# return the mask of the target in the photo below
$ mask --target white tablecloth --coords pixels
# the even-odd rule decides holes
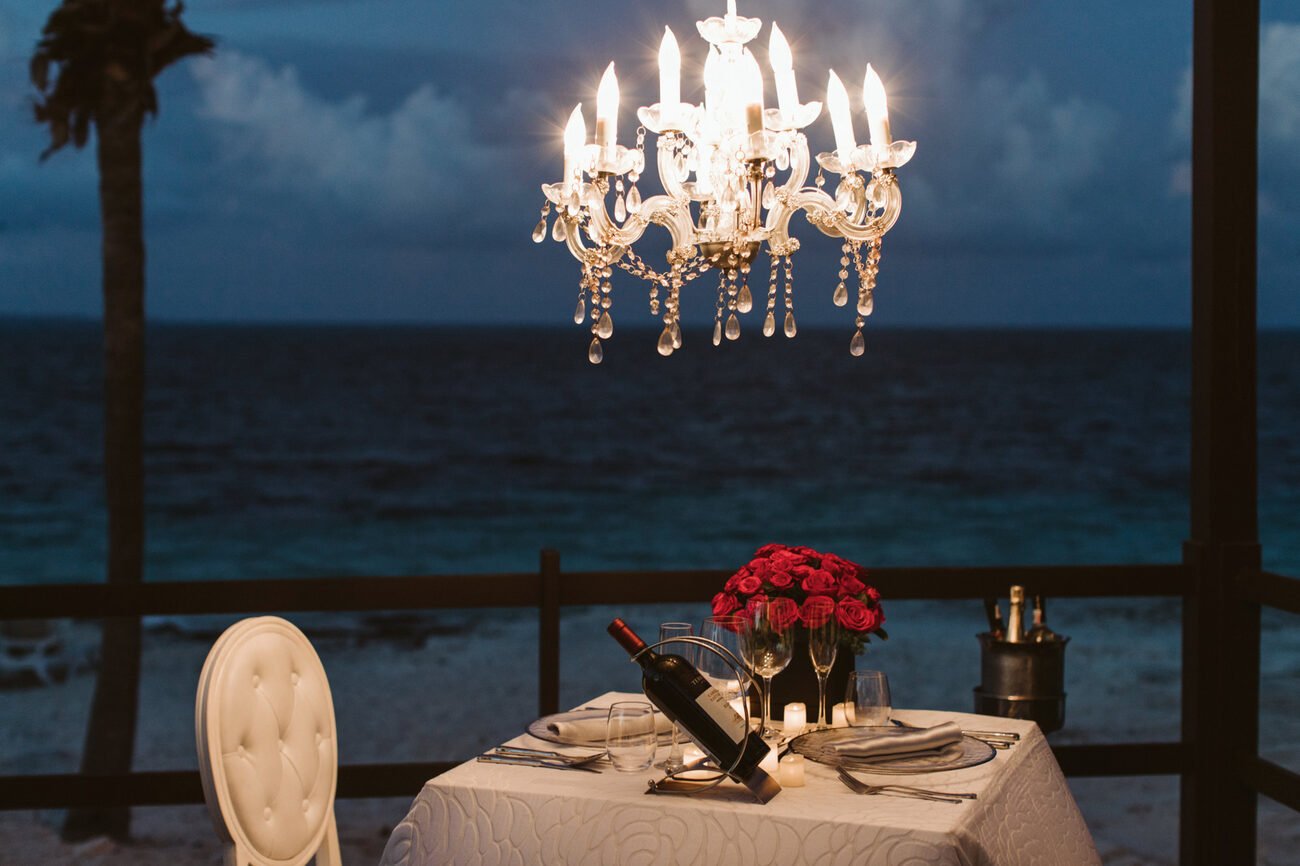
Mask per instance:
[[[607,768],[601,775],[469,761],[427,783],[390,839],[380,866],[449,866],[453,864],[613,864],[736,866],[755,864],[879,864],[987,866],[1073,866],[1100,862],[1087,828],[1043,735],[1033,722],[945,712],[898,710],[895,717],[925,727],[952,718],[968,729],[1017,731],[1022,741],[979,767],[903,778],[857,774],[868,782],[901,782],[931,789],[976,792],[979,799],[959,805],[851,793],[829,768],[807,761],[807,786],[785,789],[766,806],[755,803],[738,785],[719,797],[646,796],[646,782],[652,773],[620,773]],[[639,696],[610,693],[585,705],[594,706]],[[552,747],[525,734],[509,743],[542,748]]]

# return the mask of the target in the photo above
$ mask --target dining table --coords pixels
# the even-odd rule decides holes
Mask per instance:
[[[803,787],[786,787],[765,806],[731,781],[696,796],[649,794],[647,782],[662,771],[618,772],[606,764],[599,774],[469,760],[427,782],[389,838],[380,866],[451,866],[455,864],[639,864],[646,866],[772,864],[951,866],[1093,866],[1100,863],[1095,845],[1046,739],[1035,722],[946,711],[897,709],[890,716],[903,724],[926,727],[953,720],[965,730],[1001,731],[1020,735],[1015,743],[978,766],[906,776],[854,773],[863,782],[906,784],[932,790],[976,794],[975,799],[951,803],[880,794],[858,795],[841,782],[834,767],[806,760]],[[619,700],[644,700],[644,695],[610,692],[583,704],[582,708],[605,707]],[[505,745],[539,749],[564,749],[525,732]]]

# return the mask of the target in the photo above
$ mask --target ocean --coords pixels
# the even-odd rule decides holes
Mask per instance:
[[[150,326],[147,416],[148,580],[522,571],[534,569],[541,547],[559,549],[565,569],[732,567],[769,540],[806,544],[875,566],[1177,561],[1188,528],[1189,335],[1176,331],[869,330],[865,357],[848,355],[849,331],[803,329],[794,341],[749,334],[715,349],[706,330],[687,330],[684,348],[666,360],[657,355],[652,331],[621,329],[608,344],[602,366],[587,363],[585,330],[504,327],[260,326],[154,324]],[[5,320],[0,329],[0,582],[80,582],[102,580],[105,526],[101,474],[101,334],[98,322]],[[1259,385],[1261,534],[1269,567],[1300,574],[1300,332],[1262,334]]]

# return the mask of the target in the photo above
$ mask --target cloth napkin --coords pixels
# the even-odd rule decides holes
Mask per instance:
[[[908,731],[898,734],[881,734],[864,729],[858,734],[834,744],[833,748],[840,755],[848,757],[863,757],[890,756],[936,750],[961,740],[962,731],[956,722],[947,722],[933,727]]]
[[[548,723],[547,727],[550,732],[567,740],[575,741],[604,743],[607,733],[607,714],[593,715],[587,718],[559,719]],[[652,723],[656,734],[666,734],[672,731],[672,722],[662,713],[655,711],[653,715],[653,723],[647,717],[644,722],[644,730],[649,732]],[[635,732],[636,728],[624,728],[629,733]]]

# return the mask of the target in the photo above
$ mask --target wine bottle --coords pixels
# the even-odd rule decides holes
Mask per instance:
[[[736,763],[732,776],[749,788],[762,804],[769,801],[781,791],[780,784],[759,766],[770,749],[758,734],[750,731],[747,723],[695,667],[679,655],[644,651],[647,644],[621,619],[615,618],[606,629],[642,668],[644,693],[670,720],[678,724],[721,769],[726,770]]]
[[[1023,616],[1025,595],[1024,587],[1014,584],[1010,589],[1010,597],[1006,641],[1014,643],[1024,642]]]
[[[1034,595],[1034,609],[1031,627],[1026,637],[1027,642],[1050,642],[1058,639],[1057,635],[1045,624],[1046,611],[1044,598],[1040,595]]]

